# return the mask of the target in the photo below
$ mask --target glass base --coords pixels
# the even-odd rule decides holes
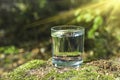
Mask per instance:
[[[75,67],[76,68],[80,66],[83,62],[82,58],[81,60],[75,60],[67,61],[63,60],[53,59],[52,61],[54,66],[59,68],[70,67]]]

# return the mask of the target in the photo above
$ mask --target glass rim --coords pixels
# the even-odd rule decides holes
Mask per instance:
[[[51,27],[51,31],[61,31],[62,30],[63,31],[69,29],[74,30],[72,29],[77,30],[85,30],[85,28],[81,26],[71,25],[57,25],[59,26],[55,26]]]

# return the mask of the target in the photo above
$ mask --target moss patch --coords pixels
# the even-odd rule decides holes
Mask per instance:
[[[46,62],[41,60],[34,60],[29,62],[25,64],[24,64],[19,67],[15,69],[6,76],[3,80],[9,80],[7,79],[12,80],[112,80],[119,79],[119,76],[117,76],[115,77],[113,73],[110,71],[111,74],[106,74],[108,73],[108,69],[104,68],[106,69],[100,67],[100,65],[96,66],[95,65],[91,65],[91,61],[89,64],[84,64],[79,68],[66,68],[62,69],[61,67],[61,69],[55,68],[56,67],[52,66],[51,61]],[[100,61],[96,61],[99,62],[103,62],[103,60],[98,60]],[[97,63],[93,61],[92,63],[96,63],[95,64]],[[104,62],[105,64],[105,61]],[[119,74],[119,71],[118,72]]]
[[[64,69],[62,73],[61,70],[56,69],[49,71],[51,72],[47,74],[40,80],[114,80],[114,78],[110,76],[99,73],[97,73],[97,70],[100,68],[93,66],[84,66],[78,69],[70,69],[69,71],[69,68],[66,72],[66,69],[64,72]]]
[[[35,80],[38,78],[35,76],[26,76],[26,72],[29,70],[41,67],[42,66],[45,64],[45,61],[41,60],[34,60],[32,61],[31,61],[22,65],[19,67],[13,70],[12,72],[8,73],[8,75],[4,78],[7,80],[7,79],[14,80]]]

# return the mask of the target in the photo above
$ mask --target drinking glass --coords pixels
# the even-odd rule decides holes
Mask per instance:
[[[63,25],[59,26],[56,26],[51,28],[52,44],[52,62],[55,67],[79,67],[83,62],[82,53],[83,55],[84,49],[84,28],[79,26],[71,25]]]

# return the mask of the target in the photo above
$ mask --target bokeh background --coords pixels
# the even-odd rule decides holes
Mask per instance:
[[[82,26],[86,29],[85,36],[85,48],[84,61],[88,61],[100,59],[105,59],[117,57],[120,57],[120,9],[119,11],[120,5],[120,0],[0,0],[0,75],[1,75],[10,71],[14,68],[28,61],[35,59],[40,59],[47,60],[52,57],[51,46],[52,42],[51,44],[50,28],[57,25],[65,25],[65,24]]]

